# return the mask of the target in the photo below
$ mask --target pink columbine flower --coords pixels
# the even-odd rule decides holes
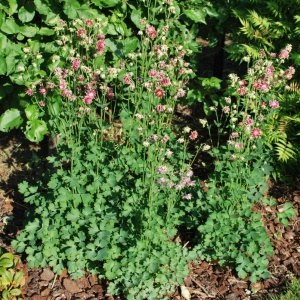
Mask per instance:
[[[268,92],[270,89],[270,85],[266,82],[262,82],[260,85],[259,89],[263,92]]]
[[[128,73],[124,75],[123,78],[124,83],[129,84],[131,83],[131,75]]]
[[[270,108],[275,109],[279,107],[279,102],[276,100],[273,100],[269,101],[269,104]]]
[[[241,88],[239,88],[238,91],[237,91],[240,96],[244,96],[247,92],[247,88],[243,87]]]
[[[198,136],[198,135],[197,131],[192,131],[189,137],[190,137],[191,140],[195,140]]]
[[[77,79],[79,82],[83,82],[84,80],[84,75],[80,74],[82,75],[78,75],[77,78]]]
[[[84,103],[88,105],[92,103],[93,99],[93,98],[86,96],[85,96],[83,100]]]
[[[251,119],[247,119],[246,121],[245,119],[244,125],[246,126],[250,126],[254,124],[254,121]]]
[[[192,198],[192,194],[188,193],[190,194],[187,194],[182,197],[183,199],[190,200]]]
[[[161,112],[165,111],[165,106],[163,105],[157,105],[156,107],[156,111]]]
[[[166,143],[169,139],[168,135],[165,135],[161,140],[162,143]]]
[[[42,107],[44,107],[46,105],[44,101],[39,101],[39,105]]]
[[[156,30],[155,30],[154,26],[150,26],[152,25],[146,27],[146,32],[149,37],[149,38],[154,39],[156,38],[157,34]]]
[[[87,27],[91,27],[93,25],[93,21],[89,19],[85,21],[85,24]]]
[[[26,94],[30,96],[31,96],[35,93],[34,92],[32,89],[28,88],[27,90],[26,88]]]
[[[162,89],[158,88],[157,88],[154,93],[156,97],[161,98],[164,96],[164,91]]]
[[[232,132],[230,136],[230,138],[236,139],[235,138],[239,137],[239,133],[237,132]]]
[[[47,93],[47,89],[44,87],[40,87],[39,89],[39,93],[43,95],[45,95]]]
[[[230,110],[229,106],[225,106],[223,109],[223,111],[226,115],[227,114],[231,111]]]
[[[255,129],[254,127],[251,133],[251,136],[255,138],[257,138],[261,136],[261,130],[260,129],[255,127]]]
[[[80,28],[77,32],[77,35],[80,37],[84,37],[86,34],[86,30],[84,28]]]
[[[275,70],[276,69],[272,66],[270,66],[266,68],[265,73],[267,77],[272,77]]]
[[[241,143],[235,143],[234,147],[237,149],[242,149],[243,148],[243,144]]]
[[[286,49],[285,49],[281,51],[279,55],[280,60],[281,59],[285,59],[289,58],[289,51]]]
[[[81,60],[80,58],[75,58],[73,61],[73,62],[72,66],[73,70],[77,71],[78,70],[80,66]]]
[[[160,83],[161,83],[162,86],[170,86],[171,84],[171,82],[169,78],[163,78]]]
[[[169,171],[168,170],[167,166],[163,165],[164,166],[160,166],[157,168],[157,172],[160,174],[165,174]]]
[[[151,77],[155,77],[157,74],[157,70],[153,69],[151,69],[150,71],[149,69],[148,75]]]
[[[105,44],[103,40],[98,40],[97,45],[97,49],[99,54],[102,54],[103,53],[105,48]]]

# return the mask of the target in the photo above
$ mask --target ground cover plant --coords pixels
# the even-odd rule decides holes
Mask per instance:
[[[211,6],[188,6],[176,1],[149,1],[122,5],[117,1],[92,1],[103,10],[73,9],[65,3],[64,12],[69,18],[59,18],[53,13],[53,20],[49,18],[47,7],[36,8],[43,16],[43,22],[51,24],[51,41],[41,44],[37,39],[29,40],[19,49],[16,70],[8,72],[8,52],[3,55],[2,73],[12,74],[5,84],[5,97],[14,84],[23,89],[18,95],[19,107],[9,108],[2,116],[0,122],[2,131],[21,126],[27,138],[33,141],[41,141],[47,132],[56,138],[57,154],[47,157],[51,167],[36,184],[20,183],[19,190],[31,206],[26,216],[24,228],[13,244],[16,251],[25,253],[30,267],[51,267],[58,275],[66,268],[73,278],[79,278],[87,270],[110,282],[108,292],[117,295],[123,294],[129,299],[166,299],[178,284],[184,290],[184,279],[189,273],[187,262],[198,259],[217,260],[220,264],[233,266],[242,279],[249,275],[252,282],[268,278],[268,258],[273,254],[271,245],[258,213],[253,212],[253,203],[270,204],[274,201],[264,197],[272,167],[269,133],[271,123],[284,103],[287,82],[294,76],[295,68],[285,66],[293,47],[289,44],[277,54],[261,51],[259,59],[244,58],[248,63],[248,75],[240,78],[233,73],[223,95],[219,93],[205,100],[204,110],[208,119],[201,119],[197,129],[173,123],[177,104],[204,100],[196,89],[189,89],[189,83],[195,79],[195,59],[199,46],[194,40],[198,32],[194,22],[205,22],[205,16],[217,17]],[[215,169],[208,179],[208,191],[204,192],[192,169],[194,160],[201,151],[209,151],[215,161]],[[175,241],[181,230],[194,230],[198,232],[192,246]],[[295,213],[290,205],[285,205],[277,219],[286,224]],[[199,82],[206,88],[221,88],[220,79],[203,79]],[[207,129],[211,132],[211,143],[207,144],[199,140],[199,131]],[[10,3],[4,11],[7,15],[16,13],[18,8]],[[188,151],[191,142],[196,149],[194,156]],[[212,136],[212,126],[217,126],[218,137]],[[212,113],[216,115],[214,123],[207,122]],[[20,21],[25,22],[22,18],[23,8],[19,14]],[[4,33],[10,21],[5,20]],[[116,7],[113,13],[108,7]]]

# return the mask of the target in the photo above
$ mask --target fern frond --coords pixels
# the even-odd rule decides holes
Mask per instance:
[[[255,59],[259,58],[260,56],[260,50],[256,49],[255,48],[245,44],[241,45],[246,49],[248,55],[254,58]]]
[[[298,82],[291,82],[289,86],[289,91],[296,94],[300,94],[300,86]]]
[[[278,159],[278,160],[286,162],[287,161],[293,159],[295,159],[297,155],[297,151],[296,149],[290,142],[286,141],[285,143],[281,141],[276,143],[275,144],[275,149]]]

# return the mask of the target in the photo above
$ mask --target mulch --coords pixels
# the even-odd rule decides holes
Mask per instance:
[[[185,280],[185,285],[191,295],[191,299],[224,299],[229,300],[266,299],[283,291],[288,281],[293,277],[300,278],[300,187],[299,182],[286,185],[277,183],[270,187],[269,194],[277,200],[278,206],[272,207],[256,204],[253,209],[261,213],[263,222],[274,247],[274,256],[270,258],[269,270],[272,275],[269,279],[252,284],[248,279],[242,280],[238,278],[235,271],[229,267],[222,268],[215,262],[200,261],[189,263],[190,274]],[[18,133],[6,135],[1,134],[0,141],[0,246],[11,252],[10,242],[21,229],[22,216],[27,208],[22,201],[22,197],[17,193],[17,184],[24,179],[33,180],[39,174],[41,166],[31,167],[32,159],[44,155],[39,148],[29,143]],[[107,282],[100,282],[97,277],[87,273],[83,278],[76,280],[71,280],[66,271],[56,276],[50,268],[29,269],[23,258],[24,264],[18,267],[24,271],[26,282],[23,291],[24,299],[39,300],[56,300],[65,299],[69,300],[80,299],[95,300],[100,299],[114,300],[123,299],[106,293]],[[292,203],[297,213],[286,228],[276,220],[276,214],[282,208],[283,203]],[[170,299],[184,299],[179,286]],[[7,216],[15,218],[5,227]],[[43,164],[42,160],[36,164]]]

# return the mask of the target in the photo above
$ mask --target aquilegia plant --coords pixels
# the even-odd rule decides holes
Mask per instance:
[[[226,118],[226,122],[216,122],[216,124],[223,124],[226,132],[223,137],[227,137],[227,145],[212,149],[211,154],[216,158],[215,169],[208,181],[208,191],[206,195],[206,201],[202,201],[202,207],[207,215],[202,219],[203,223],[199,226],[198,253],[202,259],[217,260],[222,264],[232,264],[237,270],[239,277],[244,278],[251,273],[250,280],[254,282],[261,278],[268,278],[270,274],[267,269],[268,265],[268,258],[272,253],[272,246],[261,220],[260,214],[253,211],[253,203],[266,203],[267,182],[272,170],[271,150],[266,147],[268,140],[268,132],[265,125],[284,101],[283,96],[286,87],[287,81],[291,79],[295,71],[293,67],[285,68],[283,64],[288,57],[292,47],[288,45],[278,56],[274,53],[268,55],[262,50],[261,59],[257,60],[249,67],[247,76],[243,79],[234,74],[229,75],[230,80],[228,88],[221,102],[221,108],[211,107],[217,114],[221,109],[221,115]],[[200,122],[206,126],[205,119]]]
[[[152,23],[145,18],[139,18],[138,37],[114,41],[109,38],[109,25],[104,18],[96,20],[74,20],[70,25],[61,20],[56,29],[57,52],[49,59],[48,70],[43,78],[27,86],[26,93],[32,98],[33,104],[27,108],[28,117],[37,111],[43,116],[51,133],[58,135],[57,155],[47,158],[54,167],[33,187],[26,182],[20,183],[19,190],[34,207],[28,214],[24,229],[13,244],[17,251],[26,253],[30,268],[49,265],[59,274],[65,267],[75,279],[88,270],[110,280],[109,291],[114,294],[125,293],[129,299],[161,299],[174,290],[174,286],[182,283],[188,272],[187,260],[193,256],[188,250],[172,240],[176,237],[178,226],[192,227],[199,216],[198,203],[201,195],[189,163],[191,157],[186,150],[189,141],[198,139],[198,132],[187,128],[181,129],[182,133],[178,138],[172,131],[172,119],[176,103],[186,94],[186,85],[193,74],[184,58],[190,51],[172,41],[169,36],[173,13],[169,3],[164,3],[168,19]]]

